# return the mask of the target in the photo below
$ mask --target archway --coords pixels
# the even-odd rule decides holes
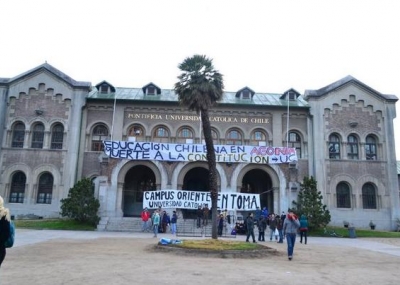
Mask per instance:
[[[208,192],[209,190],[209,173],[208,169],[201,167],[195,167],[188,171],[184,177],[182,189],[185,190],[195,191]],[[182,209],[183,218],[186,219],[192,219],[196,218],[196,210],[194,210]]]
[[[271,214],[274,211],[273,206],[273,193],[272,189],[273,185],[272,180],[268,173],[260,169],[252,169],[247,172],[243,177],[240,192],[243,193],[251,193],[260,194],[260,199],[261,209],[266,206],[268,210]]]
[[[143,165],[139,165],[133,167],[126,173],[124,181],[123,198],[123,217],[139,217],[142,210],[143,200],[143,192],[152,190],[156,190],[156,180],[154,172],[148,167]]]

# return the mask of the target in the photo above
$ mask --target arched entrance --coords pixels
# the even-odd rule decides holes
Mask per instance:
[[[124,179],[123,200],[123,217],[139,217],[142,210],[143,200],[143,192],[145,191],[156,190],[155,175],[154,173],[149,167],[141,165],[132,167],[126,174]]]
[[[273,206],[273,195],[272,186],[273,188],[272,180],[268,173],[260,169],[252,169],[247,172],[243,177],[240,192],[243,193],[251,193],[260,194],[260,199],[261,209],[266,206],[270,213],[274,211]]]
[[[185,176],[184,175],[182,190],[198,191],[207,192],[209,191],[209,173],[208,169],[201,167],[195,167],[187,172]],[[186,219],[192,219],[196,218],[196,210],[194,210],[182,209],[183,218]]]

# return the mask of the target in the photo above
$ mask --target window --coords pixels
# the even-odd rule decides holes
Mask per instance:
[[[377,152],[376,141],[374,137],[370,135],[366,138],[365,150],[366,154],[366,160],[377,160]]]
[[[260,142],[266,142],[266,136],[265,132],[259,130],[255,130],[250,136],[250,145],[256,145],[256,146],[260,145]]]
[[[288,147],[297,149],[296,150],[296,153],[298,158],[301,158],[301,140],[299,134],[295,132],[289,132],[289,138]]]
[[[154,136],[155,141],[164,142],[169,142],[169,134],[168,130],[164,127],[159,127],[155,129],[154,133],[153,137]]]
[[[12,147],[15,148],[23,148],[25,133],[25,127],[23,123],[16,123],[13,128],[12,141]]]
[[[53,187],[53,178],[52,174],[48,173],[45,173],[40,176],[38,190],[37,203],[40,204],[51,204],[52,195]]]
[[[337,185],[336,193],[337,199],[337,207],[340,208],[349,208],[351,207],[350,190],[349,185],[346,183],[342,182]]]
[[[155,95],[156,92],[156,88],[153,86],[149,86],[147,89],[147,95]]]
[[[212,129],[211,132],[214,145],[218,145],[219,143],[219,139],[218,134],[216,130]]]
[[[332,159],[340,159],[340,140],[338,136],[334,134],[333,134],[329,136],[329,158]]]
[[[350,135],[348,136],[347,149],[347,153],[348,159],[352,159],[356,160],[359,159],[358,146],[358,140],[354,135]]]
[[[62,149],[63,147],[63,141],[64,129],[63,125],[59,124],[57,124],[52,128],[51,137],[51,144],[50,148],[53,149]]]
[[[24,173],[22,172],[18,172],[13,175],[11,185],[10,195],[9,202],[12,203],[23,203],[24,199],[25,188],[26,182],[26,177]]]
[[[228,132],[226,143],[228,145],[242,145],[242,136],[240,132],[236,130],[232,130]]]
[[[242,99],[250,99],[250,91],[248,90],[243,90],[242,93]]]
[[[193,139],[193,133],[191,129],[185,127],[178,130],[177,138],[177,142],[180,143],[186,143],[186,140],[189,139]]]
[[[362,196],[363,208],[366,209],[376,209],[377,207],[377,202],[376,193],[374,185],[370,183],[367,183],[363,185],[362,190]]]
[[[41,123],[34,125],[33,130],[32,138],[32,142],[31,147],[34,148],[43,148],[44,132],[44,125]]]
[[[93,129],[92,138],[92,145],[91,150],[94,151],[103,151],[104,147],[103,144],[103,140],[106,140],[108,137],[108,130],[106,126],[102,125],[98,125]]]
[[[128,134],[129,137],[135,137],[136,139],[136,141],[145,141],[145,134],[144,130],[141,126],[137,125],[134,125],[129,129]]]
[[[109,86],[106,84],[102,84],[100,87],[100,93],[105,94],[109,93],[108,92],[109,87],[108,89]]]

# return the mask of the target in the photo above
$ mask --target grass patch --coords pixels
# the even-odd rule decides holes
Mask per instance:
[[[400,238],[400,232],[379,231],[375,230],[363,229],[359,229],[355,228],[355,231],[357,238],[361,238],[365,237],[366,238]],[[328,230],[332,230],[346,238],[346,237],[349,238],[349,231],[347,228],[341,227],[327,227]],[[317,229],[310,231],[309,236],[328,237],[330,236],[324,235],[324,230],[322,227],[321,229]]]
[[[39,219],[37,220],[14,220],[16,228],[36,229],[39,230],[73,230],[88,231],[92,231],[96,229],[96,227],[92,225],[88,224],[80,223],[74,220],[68,219]]]
[[[260,245],[254,243],[250,243],[238,241],[229,241],[217,239],[218,240],[212,239],[206,239],[204,240],[183,240],[183,244],[177,244],[174,246],[189,249],[193,249],[212,250],[216,251],[231,250],[251,250],[256,249],[260,247]]]

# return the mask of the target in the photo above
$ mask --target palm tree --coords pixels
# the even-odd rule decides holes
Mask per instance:
[[[203,55],[195,55],[186,59],[177,67],[183,72],[178,77],[179,81],[175,85],[174,89],[179,98],[181,104],[187,106],[191,111],[195,111],[200,114],[207,152],[207,159],[209,171],[209,183],[211,195],[212,231],[212,239],[218,239],[217,228],[217,208],[218,196],[217,183],[216,160],[209,116],[209,109],[218,101],[222,98],[224,85],[222,75],[213,67],[212,60]]]

